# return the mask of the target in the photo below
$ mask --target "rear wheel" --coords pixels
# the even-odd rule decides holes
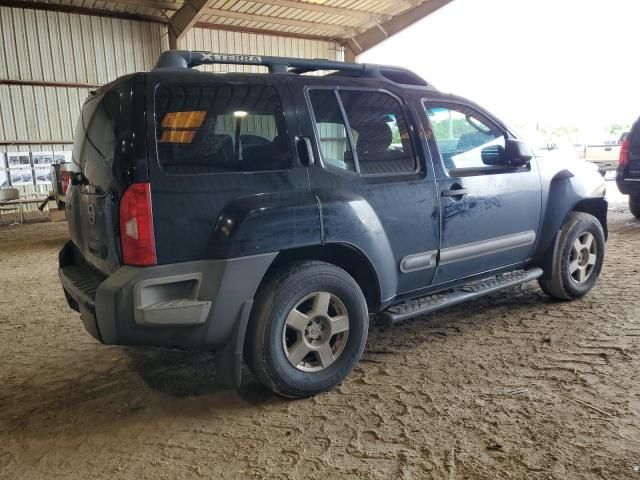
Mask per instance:
[[[540,278],[538,281],[541,288],[544,292],[558,299],[569,300],[579,298],[587,294],[594,286],[601,271],[605,249],[605,240],[602,226],[594,216],[581,212],[571,212],[561,230],[558,251],[555,261],[553,279]]]
[[[346,378],[360,359],[365,346],[368,330],[368,312],[364,296],[355,280],[343,270],[333,265],[321,262],[307,261],[292,264],[278,269],[271,274],[258,293],[247,333],[247,341],[245,347],[245,358],[250,369],[261,382],[276,393],[291,398],[307,397],[333,388]]]
[[[633,216],[639,219],[640,219],[640,195],[630,195],[629,198],[629,208]]]

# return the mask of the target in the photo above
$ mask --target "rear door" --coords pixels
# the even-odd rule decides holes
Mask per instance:
[[[294,147],[294,138],[298,133],[294,115],[288,113],[288,95],[284,95],[278,79],[271,76],[208,76],[196,73],[183,75],[178,82],[165,74],[152,89],[149,109],[155,113],[149,130],[151,193],[158,264],[193,260],[242,256],[275,251],[284,248],[319,243],[320,231],[317,203],[310,191],[306,169],[300,166]]]
[[[129,114],[128,109],[121,107],[121,89],[114,89],[105,93],[89,97],[84,104],[76,130],[72,157],[74,165],[73,170],[83,172],[82,182],[69,186],[66,196],[66,205],[69,229],[72,240],[88,262],[106,274],[112,273],[119,267],[119,243],[117,233],[117,196],[114,181],[114,161],[118,154],[116,145],[131,133],[122,130],[126,122],[123,117]]]
[[[442,214],[442,228],[440,250],[440,260],[434,283],[439,284],[523,262],[532,256],[536,242],[541,218],[541,183],[535,157],[528,166],[520,167],[487,166],[482,159],[482,149],[491,146],[500,145],[504,147],[509,132],[475,108],[462,103],[431,101],[424,101],[424,118],[433,147],[432,151],[439,152],[440,160],[437,164],[439,198]]]
[[[423,157],[424,145],[414,126],[415,117],[397,91],[392,91],[392,86],[359,80],[313,77],[292,78],[290,85],[297,103],[302,135],[311,138],[316,162],[309,170],[311,188],[320,203],[323,229],[323,242],[346,244],[363,251],[379,273],[382,302],[395,295],[426,287],[432,280],[436,264],[439,233],[439,213],[435,191],[435,182],[430,160]]]

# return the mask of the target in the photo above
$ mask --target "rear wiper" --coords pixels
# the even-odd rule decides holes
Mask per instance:
[[[89,181],[82,171],[78,171],[80,172],[70,172],[70,176],[71,184],[74,185],[88,185]]]

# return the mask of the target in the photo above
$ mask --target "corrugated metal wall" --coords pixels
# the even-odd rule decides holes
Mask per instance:
[[[0,153],[11,152],[67,151],[71,149],[70,143],[80,108],[92,85],[106,83],[124,74],[151,69],[159,54],[168,47],[166,27],[162,24],[77,14],[5,7],[0,7],[0,80],[84,84],[73,86],[10,85],[0,83],[0,142],[13,142],[12,146],[0,144]],[[246,33],[193,28],[182,43],[182,48],[214,51],[224,53],[246,53],[343,60],[343,48],[339,43]],[[4,157],[0,163],[0,186],[9,173],[3,170],[5,163]],[[39,185],[33,189],[46,192],[47,186]],[[247,71],[256,70],[256,67],[238,67]],[[229,70],[228,66],[220,66],[218,70]]]
[[[131,72],[150,69],[161,52],[167,48],[166,28],[161,24],[39,10],[0,7],[0,80],[9,80],[99,85]],[[81,106],[92,86],[75,86],[9,85],[0,83],[0,142],[16,142],[11,145],[0,145],[0,152],[69,151],[73,133]],[[49,187],[44,184],[31,189],[22,187],[24,191],[35,190],[46,191]],[[9,172],[0,172],[0,184]]]

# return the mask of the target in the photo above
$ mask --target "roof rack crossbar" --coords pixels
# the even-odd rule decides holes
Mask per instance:
[[[363,64],[317,59],[309,59],[237,54],[224,54],[204,51],[170,50],[161,54],[154,68],[156,70],[169,69],[192,68],[200,65],[217,64],[258,65],[267,67],[270,73],[295,74],[300,74],[317,71],[335,71],[347,76],[386,79],[400,84],[424,86],[428,85],[424,80],[410,70],[400,67],[371,64]]]

